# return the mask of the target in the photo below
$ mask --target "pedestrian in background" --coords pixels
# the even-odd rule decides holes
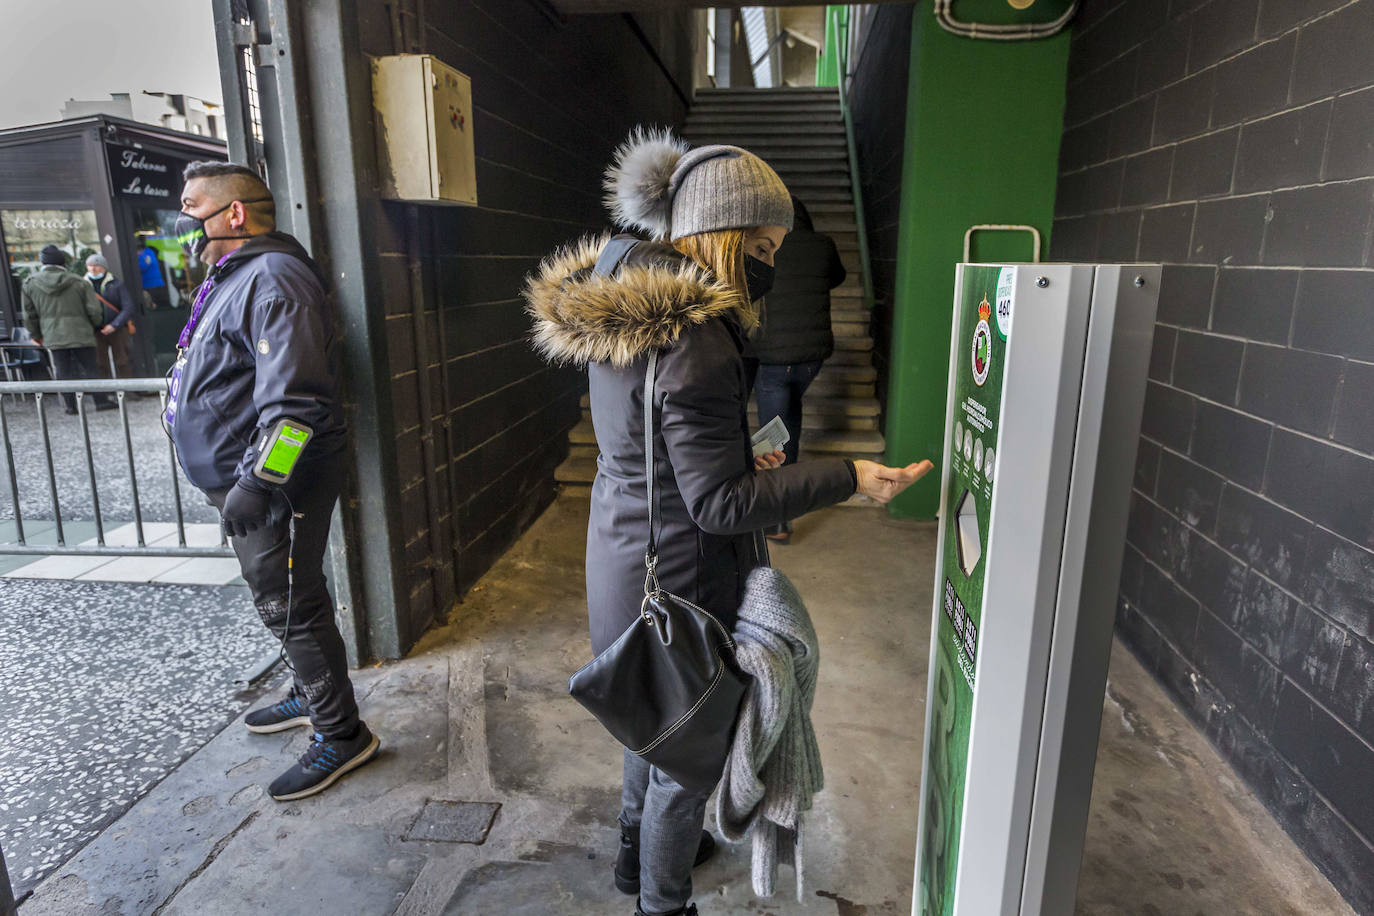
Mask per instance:
[[[797,462],[802,438],[804,393],[835,349],[830,310],[830,290],[840,285],[848,275],[833,239],[817,231],[804,204],[793,195],[794,228],[775,258],[775,280],[762,311],[761,328],[751,342],[759,365],[754,389],[760,426],[780,417],[791,437],[784,447],[785,465]],[[790,519],[768,530],[768,539],[787,544],[792,531]]]
[[[138,315],[136,301],[126,286],[109,272],[106,259],[101,254],[91,254],[86,260],[86,278],[90,283],[104,311],[102,316],[109,322],[101,328],[97,341],[97,364],[99,377],[131,378],[129,358],[130,336],[137,330],[133,319]]]
[[[136,258],[140,276],[140,284],[153,303],[154,308],[170,308],[170,300],[161,262],[155,250],[147,245],[146,237],[138,235],[139,250]]]
[[[66,270],[67,255],[54,245],[47,245],[40,253],[40,269],[24,281],[21,294],[25,325],[35,343],[46,348],[51,355],[55,379],[93,379],[98,377],[96,362],[96,330],[106,326],[102,307],[91,285]],[[113,409],[117,404],[109,394],[95,395],[96,410]],[[66,414],[77,414],[75,393],[62,393]]]
[[[176,235],[183,246],[210,269],[193,302],[172,371],[165,417],[184,474],[218,509],[261,620],[280,641],[294,678],[285,698],[247,714],[245,727],[258,734],[310,725],[313,736],[302,756],[268,786],[271,797],[284,802],[316,794],[376,756],[380,741],[361,720],[323,566],[332,514],[343,482],[347,430],[340,398],[339,333],[328,302],[324,274],[295,237],[275,231],[275,204],[271,191],[251,168],[224,162],[195,162],[186,168]]]

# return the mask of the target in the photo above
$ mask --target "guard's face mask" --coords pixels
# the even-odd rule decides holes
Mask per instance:
[[[202,218],[183,212],[179,213],[174,228],[174,233],[178,243],[189,251],[192,256],[199,260],[209,241],[243,239],[250,238],[252,234],[245,234],[222,236],[209,236],[206,232],[205,225],[207,221],[231,207],[233,200]],[[256,199],[240,201],[244,205],[266,201],[271,198]]]
[[[756,301],[764,297],[773,287],[775,275],[775,267],[752,255],[745,254],[745,276],[748,294],[751,301]]]

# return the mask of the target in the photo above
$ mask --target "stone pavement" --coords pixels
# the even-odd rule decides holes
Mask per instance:
[[[246,588],[168,587],[243,584],[234,558],[21,556],[0,553],[0,837],[16,891],[22,895],[85,844],[248,705],[253,696],[234,683],[268,656],[274,645],[254,611]],[[156,399],[128,398],[129,425],[146,543],[177,543],[172,463]],[[28,543],[56,544],[57,534],[36,401],[6,398],[3,403]],[[79,417],[65,416],[58,398],[48,397],[45,406],[66,544],[96,543],[95,517]],[[90,412],[88,419],[107,545],[135,545],[133,493],[119,412]],[[219,545],[217,514],[179,474],[187,541],[192,546]],[[18,541],[5,449],[0,448],[0,543]]]
[[[582,559],[587,501],[563,497],[552,507],[409,658],[355,673],[364,716],[382,738],[382,756],[321,796],[290,804],[273,803],[262,788],[306,746],[305,733],[252,736],[237,721],[193,756],[39,887],[21,910],[27,916],[46,914],[347,914],[552,916],[631,913],[632,901],[614,892],[609,874],[617,844],[619,749],[566,694],[566,677],[587,658]],[[821,512],[798,521],[793,546],[775,551],[775,561],[806,595],[824,650],[815,717],[828,784],[812,814],[805,900],[752,898],[747,850],[728,848],[696,872],[696,898],[704,914],[894,916],[910,912],[935,528],[890,522],[877,510]],[[1117,648],[1113,659],[1079,904],[1083,914],[1292,914],[1345,916],[1351,912],[1131,656]]]
[[[0,839],[16,893],[21,896],[91,840],[244,709],[256,695],[235,682],[276,647],[260,622],[245,588],[116,585],[94,582],[0,580]]]

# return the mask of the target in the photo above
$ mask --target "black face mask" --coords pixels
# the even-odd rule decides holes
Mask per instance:
[[[748,294],[751,301],[756,301],[767,295],[774,285],[775,273],[775,267],[751,255],[745,254],[745,276]]]
[[[228,209],[235,201],[231,201],[203,218],[180,212],[174,226],[174,233],[178,243],[189,251],[198,260],[210,241],[252,238],[250,234],[211,237],[206,234],[205,223],[209,219]],[[240,202],[246,204],[265,202],[272,198],[259,198]]]

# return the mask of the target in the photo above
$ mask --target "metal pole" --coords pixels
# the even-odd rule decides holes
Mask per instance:
[[[179,546],[186,546],[186,539],[184,517],[179,484],[178,468],[175,445],[168,435],[168,445],[170,461],[170,474],[173,491],[178,541]],[[165,392],[160,398],[161,412],[165,414],[167,403],[167,396]]]
[[[97,536],[97,543],[103,546],[105,542],[93,453],[89,430],[88,412],[85,407],[85,401],[78,394],[79,407],[84,447],[87,464]]]
[[[450,385],[448,343],[445,315],[448,299],[439,289],[437,299],[438,339],[442,420],[448,472],[447,476],[449,500],[449,543],[454,565],[453,579],[455,591],[458,587],[461,563],[460,513],[455,509],[460,486],[457,477],[457,465],[458,449],[456,443]],[[428,224],[430,251],[437,250],[435,222],[431,219]]]
[[[344,368],[353,404],[355,494],[368,494],[364,500],[350,494],[342,503],[354,533],[366,532],[369,549],[351,552],[359,568],[353,606],[363,656],[400,657],[414,639],[408,615],[409,598],[400,572],[405,569],[403,534],[400,529],[396,484],[398,475],[393,444],[395,418],[387,367],[385,317],[374,305],[384,299],[378,267],[374,227],[385,222],[375,190],[376,150],[371,124],[370,64],[362,51],[357,0],[298,3],[302,34],[310,37],[310,53],[304,55],[303,95],[314,130],[315,172],[318,185],[331,191],[320,203],[321,237],[327,240],[324,262],[330,270],[342,315]]]
[[[64,533],[58,496],[56,479],[46,415],[42,401],[44,393],[40,392],[35,395],[38,408],[38,416],[43,442],[49,482],[50,494],[55,516],[55,520],[57,544],[61,546],[65,545]],[[79,391],[76,395],[79,404],[82,396]]]
[[[3,396],[0,396],[0,436],[3,440],[11,494],[14,508],[17,539],[20,546],[26,543],[23,527],[22,511],[13,454]]]
[[[844,121],[859,251],[865,306],[871,309],[874,304],[874,297],[865,209],[862,194],[862,185],[853,118],[848,102],[849,65],[848,32],[850,25],[849,9],[845,7],[843,24],[839,18],[840,10],[831,10],[838,28],[842,24],[846,34],[842,39],[837,35],[836,45],[839,56],[839,93],[842,115]]]
[[[243,23],[234,0],[212,0],[220,76],[228,136],[229,160],[241,163],[254,163],[256,156],[250,151],[255,143],[251,121],[247,89],[244,76],[240,68],[241,56],[246,48],[251,50],[256,37],[251,23]]]
[[[279,221],[314,254],[331,279],[331,285],[350,313],[342,315],[346,393],[359,401],[354,427],[359,452],[331,526],[330,549],[334,564],[333,586],[348,624],[343,628],[351,665],[366,657],[368,630],[364,608],[384,619],[383,631],[394,634],[403,593],[395,572],[403,567],[401,539],[386,481],[395,481],[394,461],[389,461],[376,430],[392,428],[383,362],[385,332],[365,303],[375,300],[378,282],[367,243],[357,235],[373,218],[376,193],[358,192],[370,187],[365,176],[375,170],[371,133],[354,127],[370,120],[370,75],[357,30],[358,14],[354,1],[212,0],[232,160],[257,163],[260,156],[279,205]],[[262,110],[261,143],[254,134],[245,78],[246,54],[255,58]],[[382,550],[355,551],[354,531],[364,527],[383,542]],[[363,480],[378,499],[357,500],[358,480]],[[392,647],[400,640],[388,634],[383,643]],[[318,187],[331,188],[322,201]]]
[[[136,532],[137,544],[140,548],[146,546],[141,512],[130,428],[125,394],[122,390],[117,393],[119,411],[125,440]]]
[[[412,328],[417,366],[417,382],[420,404],[420,441],[423,464],[428,518],[430,554],[434,561],[431,577],[435,598],[436,619],[442,619],[448,608],[438,606],[447,590],[441,586],[442,570],[438,560],[444,554],[443,531],[440,524],[437,447],[435,442],[433,397],[431,383],[428,322],[424,308],[425,300],[421,238],[421,222],[417,206],[410,204],[407,208],[407,258],[412,306]],[[438,344],[441,364],[444,360],[443,349],[447,342],[440,340]],[[456,564],[453,573],[455,590],[458,571]],[[441,312],[442,302],[437,304]]]

